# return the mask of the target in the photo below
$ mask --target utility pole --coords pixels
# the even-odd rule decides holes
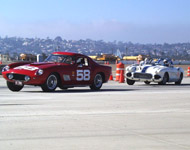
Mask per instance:
[[[126,57],[128,53],[128,48],[126,48]]]

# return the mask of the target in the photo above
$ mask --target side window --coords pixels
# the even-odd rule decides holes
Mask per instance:
[[[89,66],[89,63],[87,58],[84,58],[84,66]]]
[[[75,62],[75,58],[70,56],[67,56],[65,60],[65,63],[70,64],[74,64]]]
[[[79,57],[76,62],[78,65],[86,66],[90,66],[89,65],[88,59],[83,57]]]

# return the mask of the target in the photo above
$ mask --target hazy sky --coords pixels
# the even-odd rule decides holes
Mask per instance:
[[[170,43],[183,42],[190,42],[190,0],[0,0],[0,36],[5,37],[6,35],[10,37],[14,36],[21,37],[34,37],[45,38],[47,37],[54,38],[59,35],[64,39],[72,40],[84,39],[89,38],[95,40],[115,41],[113,40],[128,42],[128,41],[142,43],[162,43],[166,42]]]

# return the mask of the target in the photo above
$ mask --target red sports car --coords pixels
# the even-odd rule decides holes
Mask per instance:
[[[111,73],[111,67],[98,64],[91,59],[87,56],[81,54],[65,52],[53,52],[44,62],[38,63],[21,62],[17,63],[13,63],[8,65],[3,68],[2,73],[3,77],[7,80],[7,84],[8,88],[12,91],[19,91],[26,85],[30,85],[41,86],[42,90],[46,92],[50,92],[55,90],[58,87],[62,89],[65,89],[73,87],[89,86],[93,90],[99,90],[102,86],[103,83],[107,82]]]

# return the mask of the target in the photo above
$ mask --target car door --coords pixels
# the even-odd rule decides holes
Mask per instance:
[[[76,61],[76,70],[75,75],[76,73],[76,79],[75,77],[76,82],[74,82],[78,85],[88,85],[92,77],[91,68],[91,64],[90,66],[89,59],[87,57],[83,57],[81,56],[77,58]]]
[[[61,74],[60,72],[61,76],[61,77],[63,81],[63,83],[61,84],[66,85],[71,85],[75,84],[75,72],[76,68],[75,61],[75,57],[69,56],[67,56],[64,62],[64,63],[61,64],[59,72],[60,70]]]
[[[173,82],[178,80],[179,78],[179,72],[175,67],[171,66],[169,68],[168,66],[169,80],[171,82]]]

